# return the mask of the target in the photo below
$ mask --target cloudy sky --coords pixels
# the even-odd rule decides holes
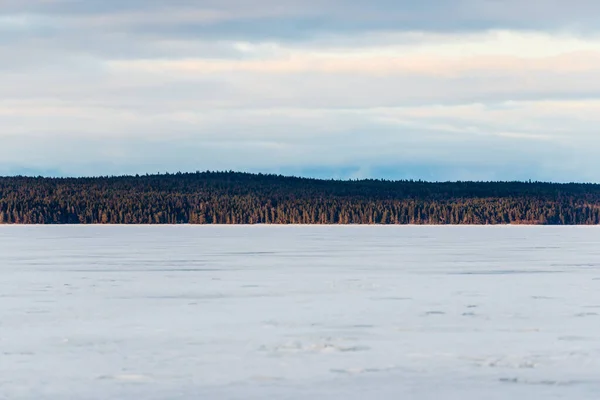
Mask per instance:
[[[420,178],[430,180],[507,180],[600,181],[600,0],[371,0],[0,0],[0,174],[98,175],[208,170],[243,170],[338,178]]]

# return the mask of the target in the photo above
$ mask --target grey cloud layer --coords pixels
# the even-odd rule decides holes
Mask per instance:
[[[33,0],[3,1],[0,5],[0,15],[27,16],[38,19],[38,24],[45,25],[49,31],[67,29],[71,26],[81,29],[105,29],[174,36],[198,36],[218,38],[291,38],[327,32],[331,33],[361,30],[429,30],[433,31],[495,29],[593,29],[597,25],[595,16],[600,12],[600,3],[594,0],[577,0],[569,2],[562,0],[452,0],[375,0],[359,2],[343,0],[302,1],[298,0],[224,0],[218,1],[128,0],[59,0],[39,1]]]
[[[600,57],[594,24],[600,5],[599,1],[517,0],[400,1],[378,0],[363,2],[332,0],[310,2],[295,0],[222,1],[112,0],[0,0],[0,174],[36,171],[70,174],[134,173],[205,169],[242,169],[349,177],[377,176],[440,179],[513,179],[600,180],[594,173],[600,166],[589,150],[599,143],[596,131],[600,118]],[[517,32],[504,38],[487,32],[496,29]],[[577,32],[564,38],[563,31]]]
[[[595,15],[600,14],[600,2],[593,0],[577,0],[569,2],[562,0],[421,0],[374,0],[361,2],[337,0],[325,0],[310,2],[295,0],[224,0],[220,1],[128,0],[0,0],[0,69],[23,63],[39,63],[45,59],[69,57],[73,53],[94,55],[111,58],[141,58],[166,57],[177,55],[228,58],[245,57],[242,52],[222,45],[221,41],[303,41],[336,36],[338,41],[351,35],[354,46],[361,43],[360,33],[416,31],[434,32],[502,29],[594,31],[597,25]]]

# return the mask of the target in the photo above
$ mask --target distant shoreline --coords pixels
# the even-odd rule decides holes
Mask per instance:
[[[177,224],[101,224],[97,223],[83,224],[48,224],[2,223],[0,228],[11,227],[17,228],[36,227],[101,227],[105,228],[116,227],[123,227],[127,228],[144,227],[158,228],[162,227],[181,228],[234,228],[238,227],[257,228],[329,228],[381,228],[385,229],[390,228],[525,228],[559,228],[563,227],[600,228],[600,224],[593,225],[589,224],[552,225],[548,224],[544,225],[536,224],[463,224],[431,224],[427,225],[421,224],[191,224],[187,223]]]
[[[231,172],[198,172],[157,175],[83,178],[0,177],[0,224],[51,225],[73,224],[78,225],[316,225],[384,226],[527,225],[600,225],[600,184],[521,182],[443,182],[367,180],[339,181]]]

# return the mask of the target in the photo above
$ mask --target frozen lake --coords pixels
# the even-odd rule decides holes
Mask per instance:
[[[0,399],[64,400],[149,399],[357,399],[597,399],[600,392],[600,228],[578,227],[413,227],[121,226],[37,226],[0,227]]]

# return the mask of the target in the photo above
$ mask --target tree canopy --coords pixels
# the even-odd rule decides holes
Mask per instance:
[[[600,184],[565,184],[530,182],[457,182],[435,183],[416,181],[357,180],[352,181],[322,180],[259,174],[228,172],[198,172],[136,176],[79,178],[0,177],[0,224],[256,224],[260,223],[279,224],[520,224],[591,225],[600,223]]]

